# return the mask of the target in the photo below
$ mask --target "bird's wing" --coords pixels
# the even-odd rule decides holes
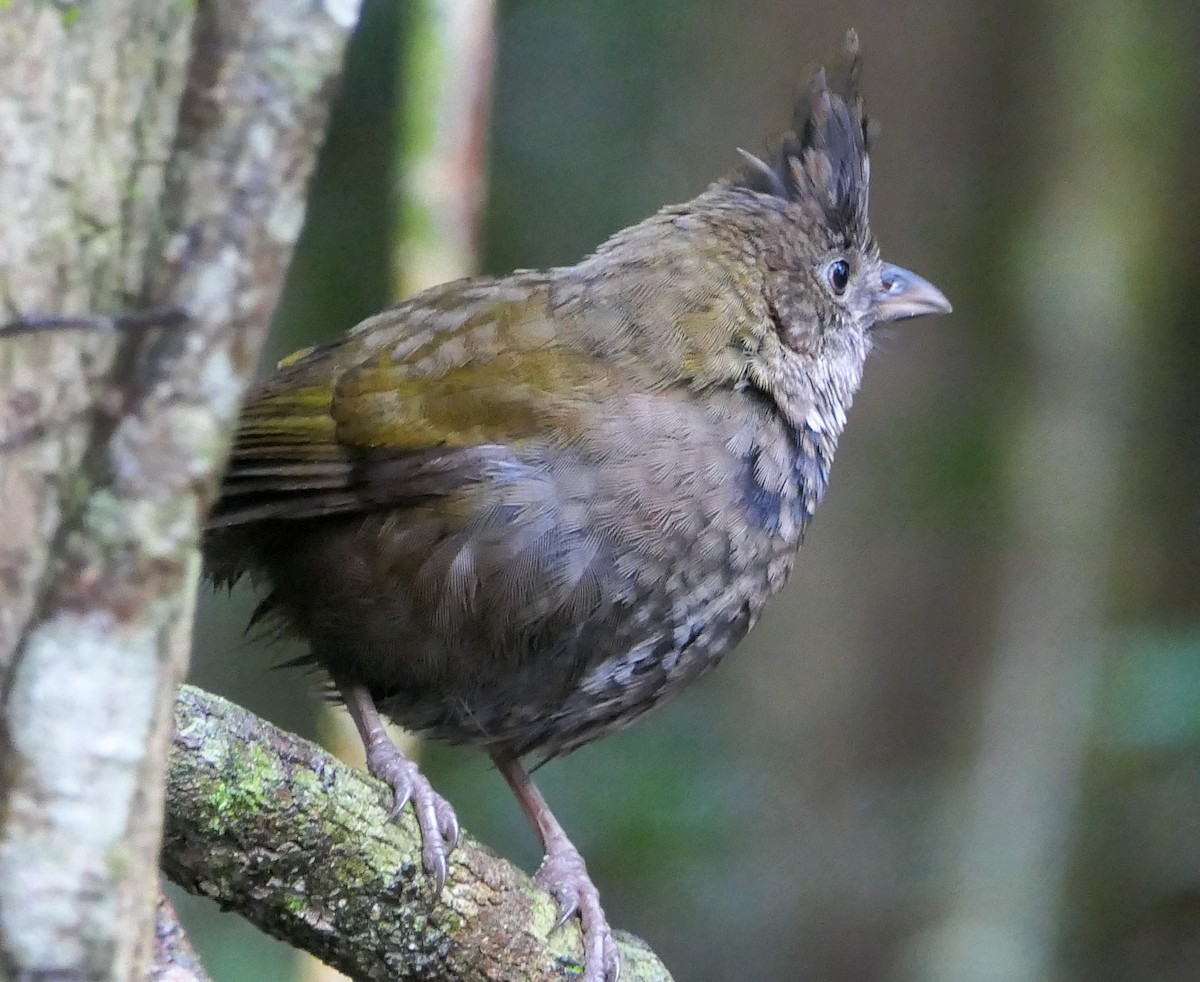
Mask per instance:
[[[266,519],[313,517],[384,505],[405,504],[448,492],[478,478],[489,461],[502,460],[518,445],[548,431],[569,431],[592,386],[604,383],[593,355],[561,341],[551,309],[551,283],[547,277],[527,273],[522,279],[461,281],[427,291],[370,319],[338,341],[293,355],[246,403],[236,433],[228,472],[208,526],[217,529]]]

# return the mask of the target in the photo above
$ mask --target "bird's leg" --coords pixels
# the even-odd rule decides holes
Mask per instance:
[[[441,892],[447,873],[447,857],[459,843],[460,831],[456,815],[451,805],[435,791],[416,763],[406,757],[390,738],[383,724],[370,693],[363,685],[338,683],[338,688],[362,739],[366,753],[368,772],[392,787],[395,802],[388,818],[393,819],[411,799],[421,834],[423,846],[422,855],[425,868],[433,879],[435,895]]]
[[[509,785],[538,834],[544,849],[544,859],[535,877],[535,882],[556,898],[559,910],[558,928],[574,915],[580,916],[584,945],[584,972],[579,982],[616,982],[619,974],[619,958],[615,942],[600,903],[599,893],[589,876],[582,856],[571,842],[528,773],[516,757],[498,753],[492,755],[493,761]]]

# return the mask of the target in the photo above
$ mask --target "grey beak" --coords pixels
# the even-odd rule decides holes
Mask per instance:
[[[882,288],[875,298],[873,305],[877,323],[886,322],[932,314],[942,314],[951,312],[952,306],[945,296],[931,283],[914,273],[894,265],[886,264],[882,271]]]

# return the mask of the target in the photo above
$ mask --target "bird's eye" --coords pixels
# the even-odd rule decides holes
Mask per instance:
[[[844,258],[838,258],[829,264],[826,270],[826,277],[830,287],[836,295],[843,295],[848,285],[850,274],[850,265]]]

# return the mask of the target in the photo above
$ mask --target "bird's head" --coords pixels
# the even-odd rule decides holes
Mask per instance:
[[[870,131],[859,91],[861,64],[857,34],[849,31],[841,55],[829,69],[816,69],[797,101],[792,127],[763,158],[742,151],[744,166],[719,186],[727,193],[746,195],[756,225],[764,230],[755,246],[773,331],[752,354],[751,381],[768,391],[788,414],[814,415],[812,421],[840,431],[849,402],[861,379],[862,364],[870,347],[870,333],[875,325],[923,315],[950,312],[950,303],[936,287],[916,274],[883,260],[868,223]]]

